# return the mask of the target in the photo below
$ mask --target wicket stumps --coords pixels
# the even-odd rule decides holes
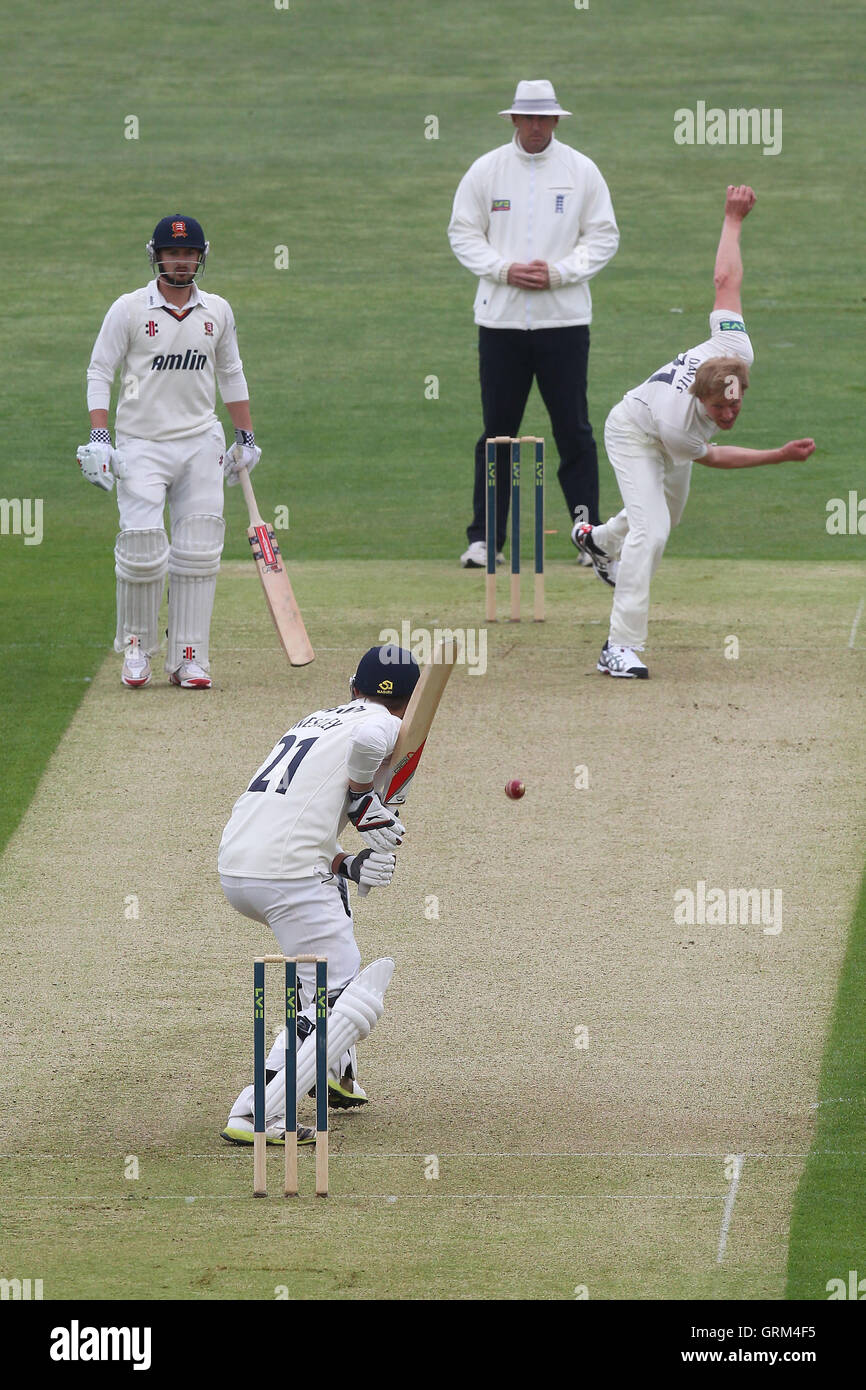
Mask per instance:
[[[486,494],[486,617],[489,622],[496,622],[496,599],[497,445],[510,445],[511,581],[511,602],[510,621],[521,621],[520,574],[520,512],[521,444],[534,444],[534,621],[544,621],[544,438],[532,436],[517,437],[491,437],[486,440],[487,489]]]
[[[285,1163],[284,1196],[297,1196],[299,1191],[297,1136],[297,964],[315,962],[316,970],[316,1196],[328,1196],[328,967],[326,958],[309,955],[290,957],[274,954],[254,959],[254,1196],[267,1196],[265,1112],[265,968],[267,964],[285,964],[285,1016],[286,1036],[285,1059]]]

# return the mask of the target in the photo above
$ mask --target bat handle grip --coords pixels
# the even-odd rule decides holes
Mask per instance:
[[[244,467],[237,469],[237,475],[249,512],[251,526],[259,526],[263,524],[249,477],[248,470]]]

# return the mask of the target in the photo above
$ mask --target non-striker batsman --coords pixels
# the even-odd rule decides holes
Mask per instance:
[[[95,344],[87,374],[87,398],[91,427],[89,443],[80,447],[76,456],[85,479],[108,491],[116,480],[120,528],[115,547],[117,610],[115,650],[123,655],[122,682],[133,689],[151,681],[151,658],[159,646],[158,619],[165,579],[169,575],[167,670],[171,684],[186,689],[210,688],[209,630],[224,534],[223,479],[236,484],[238,467],[254,468],[262,453],[255,445],[249,401],[232,310],[225,298],[201,290],[196,282],[205,267],[209,247],[200,224],[192,217],[176,214],[160,219],[146,248],[156,276],[144,287],[119,297],[108,310]],[[216,383],[235,429],[235,442],[229,450],[215,408]],[[120,370],[114,449],[108,424],[113,381]],[[170,542],[163,523],[166,501],[170,510]]]

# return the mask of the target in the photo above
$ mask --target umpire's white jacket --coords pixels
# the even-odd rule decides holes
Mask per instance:
[[[448,234],[453,251],[462,265],[480,277],[475,302],[475,322],[490,328],[540,329],[589,324],[593,313],[588,281],[606,265],[618,248],[619,234],[607,185],[596,165],[586,156],[552,138],[545,150],[533,155],[521,148],[516,131],[511,143],[480,157],[466,173],[456,192]],[[508,266],[515,261],[526,263],[538,259],[549,263],[551,288],[543,291],[523,290],[506,284]]]

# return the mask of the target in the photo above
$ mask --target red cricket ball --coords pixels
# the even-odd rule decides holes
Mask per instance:
[[[518,779],[510,779],[505,786],[505,793],[508,798],[513,800],[517,800],[523,797],[525,793],[525,786],[522,780]]]

